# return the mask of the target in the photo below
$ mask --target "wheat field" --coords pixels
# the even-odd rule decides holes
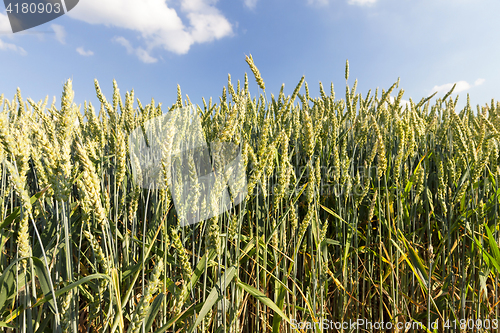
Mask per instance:
[[[71,80],[64,85],[60,106],[23,98],[19,89],[13,100],[0,96],[0,331],[9,332],[333,332],[406,331],[398,323],[421,322],[408,332],[498,332],[500,303],[499,156],[500,102],[458,110],[450,92],[440,99],[429,97],[401,106],[404,91],[399,89],[399,80],[386,90],[362,95],[356,91],[357,81],[350,87],[348,62],[345,69],[346,88],[344,97],[336,100],[333,83],[328,94],[320,82],[320,97],[312,97],[303,76],[289,96],[282,85],[279,95],[266,94],[264,82],[251,56],[246,58],[261,93],[252,97],[247,76],[242,84],[233,85],[230,75],[219,100],[192,107],[200,119],[206,142],[235,143],[240,149],[248,186],[244,200],[221,214],[191,225],[181,225],[179,216],[185,208],[173,203],[173,188],[144,188],[134,171],[144,171],[131,156],[129,138],[134,129],[144,130],[148,121],[192,104],[178,86],[177,99],[169,108],[153,101],[144,106],[131,90],[123,96],[114,80],[112,100],[108,101],[95,80],[99,109],[86,102],[82,109],[74,104]],[[372,323],[391,323],[393,329],[359,326],[353,329],[334,324],[363,319]]]

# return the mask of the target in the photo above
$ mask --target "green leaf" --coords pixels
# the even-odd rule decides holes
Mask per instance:
[[[142,268],[142,263],[138,263],[134,265],[132,265],[123,270],[122,275],[122,280],[125,280],[130,277],[136,272]]]
[[[327,238],[324,240],[326,244],[337,246],[341,246],[341,243],[339,241],[328,238]]]
[[[184,301],[186,301],[190,294],[191,289],[194,287],[201,276],[205,271],[205,270],[207,263],[214,259],[216,255],[216,251],[214,249],[207,253],[205,254],[198,263],[191,277],[189,285],[187,286],[188,290],[185,297]]]
[[[425,281],[428,281],[428,277],[427,270],[424,265],[422,260],[417,253],[410,244],[406,244],[409,251],[409,255],[410,259],[415,267],[416,267]]]
[[[320,204],[321,208],[322,208],[327,212],[333,216],[337,218],[341,221],[345,223],[348,223],[345,220],[336,213],[331,210],[331,209]]]
[[[490,229],[486,223],[485,222],[484,226],[488,236],[488,240],[490,248],[498,264],[500,265],[500,251],[497,243]]]
[[[0,322],[0,327],[3,327],[15,329],[17,327],[15,326],[14,326],[5,322],[1,321]]]
[[[496,269],[496,271],[500,273],[500,252],[497,244],[489,228],[486,223],[482,225],[485,227],[488,237],[488,243],[490,248],[493,253],[493,256],[484,250],[479,241],[474,236],[473,239],[476,245],[482,251],[483,257],[487,264],[491,270],[492,266]]]
[[[157,295],[148,310],[148,312],[146,316],[147,319],[145,325],[145,332],[149,332],[160,309],[164,299],[165,299],[165,294],[161,292],[158,296]]]
[[[120,294],[121,296],[120,287],[120,283],[117,269],[112,267],[111,272],[111,280],[112,284],[115,294],[116,305],[118,309],[118,313],[117,315],[119,322],[120,328],[120,332],[123,332],[124,329],[124,325],[123,316],[121,305],[121,299]]]
[[[203,305],[202,303],[194,305],[193,303],[189,308],[188,308],[175,317],[170,319],[165,325],[158,329],[155,333],[162,333],[169,329],[173,324],[179,320],[182,320],[187,317],[195,313],[199,313],[199,311],[202,307]]]
[[[95,279],[106,279],[110,280],[110,278],[106,275],[97,273],[85,277],[77,281],[70,284],[65,287],[55,291],[55,296],[57,297],[79,286],[80,285]],[[32,307],[36,307],[41,305],[52,300],[53,298],[51,293],[49,293],[49,294],[42,298],[37,301]]]
[[[9,270],[5,270],[1,276],[0,277],[0,310],[2,309],[6,301],[16,295],[15,286],[15,282],[14,278],[16,274]]]
[[[35,272],[40,284],[42,290],[44,295],[47,295],[51,293],[51,285],[50,280],[47,274],[47,271],[43,262],[39,258],[33,257],[32,259],[33,261]],[[49,308],[54,314],[56,313],[54,304],[54,300],[50,300],[49,303]]]
[[[410,255],[410,259],[408,259],[408,255],[402,250],[396,242],[392,238],[391,241],[392,243],[399,252],[403,255],[405,260],[408,264],[410,268],[416,276],[419,283],[424,290],[427,290],[427,280],[422,280],[427,278],[426,270],[421,260],[416,252],[408,243],[408,242],[400,230],[398,230],[399,237],[404,244],[407,248],[411,248]],[[424,275],[424,277],[421,276]]]
[[[8,227],[16,218],[20,216],[20,207],[15,207],[10,215],[5,218],[0,224],[0,229],[3,229]],[[48,190],[49,187],[46,187],[46,188],[32,196],[30,199],[31,204],[33,205],[42,195],[44,193]]]
[[[12,269],[16,267],[17,263],[27,258],[18,258],[11,263],[2,273],[0,276],[0,310],[2,309],[6,301],[11,298],[15,297],[16,293],[16,271]],[[19,278],[20,281],[25,280],[20,278]]]
[[[275,312],[278,315],[290,324],[291,324],[290,320],[275,303],[259,290],[239,280],[238,279],[237,284],[237,285],[246,291]]]
[[[277,305],[279,309],[282,309],[284,304],[284,299],[286,295],[286,290],[283,286],[279,285],[276,286],[276,291],[278,295],[277,300]],[[278,333],[280,328],[280,326],[282,319],[278,316],[274,316],[273,321],[273,333]],[[285,276],[282,282],[286,283],[287,278]]]
[[[220,300],[223,297],[221,291],[226,288],[234,277],[236,273],[236,267],[232,266],[226,270],[224,274],[219,281],[216,286],[213,287],[210,293],[204,303],[203,306],[198,315],[195,322],[187,332],[190,333],[198,326],[209,312],[216,302]]]

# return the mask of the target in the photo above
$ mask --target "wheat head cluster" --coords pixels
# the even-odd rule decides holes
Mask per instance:
[[[194,188],[185,205],[175,205],[171,197],[183,188],[144,188],[141,183],[146,171],[130,153],[129,135],[155,117],[193,104],[178,88],[176,101],[167,108],[154,100],[144,106],[131,90],[123,96],[114,80],[112,101],[106,99],[96,79],[95,88],[100,105],[75,106],[71,79],[65,83],[60,105],[23,98],[19,89],[12,101],[0,95],[0,330],[7,332],[284,332],[307,331],[295,323],[313,323],[319,331],[331,331],[323,323],[363,319],[367,321],[393,323],[416,321],[426,324],[439,320],[439,331],[466,330],[472,322],[476,331],[500,332],[495,326],[500,311],[499,188],[499,152],[500,102],[473,109],[467,95],[467,105],[460,111],[450,92],[432,103],[434,96],[403,104],[399,80],[386,90],[357,93],[357,80],[350,87],[348,62],[345,71],[346,86],[344,98],[336,99],[333,83],[328,94],[319,82],[320,97],[311,97],[304,76],[289,96],[283,85],[277,95],[267,95],[263,79],[251,55],[246,58],[261,94],[252,97],[248,77],[234,85],[230,75],[219,99],[192,106],[200,118],[206,142],[232,142],[240,147],[247,183],[246,199],[226,212],[196,224],[181,226],[178,217],[199,202],[199,175],[193,155],[185,162]],[[171,181],[170,160],[161,160],[161,176]],[[202,201],[203,209],[217,204],[216,199]],[[214,169],[225,162],[213,156]]]

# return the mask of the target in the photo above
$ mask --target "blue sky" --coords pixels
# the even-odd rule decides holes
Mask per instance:
[[[278,93],[283,82],[287,96],[292,93],[301,76],[305,74],[312,96],[319,96],[319,80],[329,92],[330,81],[334,83],[337,99],[345,96],[344,67],[347,58],[350,64],[350,85],[358,78],[358,91],[365,95],[369,89],[387,89],[400,77],[400,88],[405,90],[404,100],[411,98],[417,101],[437,90],[442,97],[455,82],[460,96],[458,107],[464,107],[468,92],[473,106],[500,99],[500,67],[497,60],[500,49],[500,31],[496,26],[500,3],[493,0],[184,0],[80,0],[79,4],[66,15],[24,32],[13,34],[4,7],[0,4],[0,93],[11,100],[19,86],[24,98],[30,97],[37,101],[48,95],[50,102],[55,95],[58,107],[64,81],[72,77],[77,105],[89,100],[99,109],[93,83],[97,78],[105,95],[111,100],[112,80],[116,79],[122,95],[132,89],[144,105],[152,99],[169,106],[175,101],[177,83],[194,103],[202,104],[201,97],[218,99],[230,73],[234,84],[248,72],[252,96],[260,92],[245,61],[245,55],[252,54],[265,82],[267,96]]]

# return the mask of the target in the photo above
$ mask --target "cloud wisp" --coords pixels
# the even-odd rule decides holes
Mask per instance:
[[[7,15],[2,13],[0,13],[0,38],[4,33],[8,37],[12,38],[12,29]],[[23,48],[12,43],[7,43],[0,39],[0,51],[13,51],[21,55],[27,55],[27,53]]]
[[[256,6],[258,0],[244,0],[244,4],[247,8],[251,9],[254,9]]]
[[[186,16],[188,25],[184,23],[175,8],[170,8],[164,0],[146,0],[142,1],[128,0],[108,0],[104,2],[99,0],[87,0],[80,3],[76,8],[67,14],[71,17],[95,25],[104,25],[110,27],[123,28],[137,32],[144,43],[143,47],[135,47],[123,37],[114,38],[114,40],[124,46],[129,54],[134,54],[142,61],[148,63],[156,62],[158,60],[150,55],[153,49],[162,48],[173,53],[182,54],[187,53],[193,44],[209,42],[229,36],[233,34],[232,25],[215,6],[216,0],[181,0],[180,11]]]
[[[329,1],[330,0],[307,0],[307,4],[310,5],[319,5],[321,6],[328,5]]]
[[[482,78],[478,78],[474,83],[475,87],[476,86],[482,85],[485,81],[486,80]]]
[[[347,3],[350,5],[367,6],[375,4],[378,0],[347,0]],[[328,5],[330,2],[330,0],[307,0],[307,4],[309,5],[324,6]],[[245,0],[245,2],[249,1],[253,1],[251,0]]]
[[[20,54],[21,55],[27,55],[27,52],[21,47],[11,43],[7,43],[3,41],[0,38],[0,50],[8,50],[16,52]]]
[[[12,34],[12,30],[7,14],[0,13],[0,38],[4,33],[6,37],[7,37],[11,39],[13,38]],[[7,43],[0,39],[0,51],[12,51],[24,56],[25,55],[27,55],[27,53],[23,48],[12,43]]]
[[[469,82],[463,80],[456,82],[456,86],[453,92],[454,93],[459,93],[471,89],[472,87],[482,85],[485,81],[485,79],[479,78],[472,85],[468,83]],[[449,83],[438,86],[434,86],[431,91],[431,94],[435,92],[442,93],[446,93],[451,90],[451,89],[455,83]]]
[[[76,50],[79,54],[83,56],[88,56],[86,57],[94,55],[94,52],[90,50],[86,50],[82,47],[78,47]]]
[[[66,44],[65,40],[66,36],[66,32],[63,26],[56,24],[51,24],[51,27],[52,29],[55,33],[55,38],[62,44]]]
[[[120,36],[121,37],[117,37],[113,38],[113,42],[115,42],[123,46],[124,46],[127,51],[128,54],[135,54],[142,62],[147,63],[153,63],[157,62],[157,59],[151,56],[148,51],[147,51],[140,47],[136,48],[134,48],[128,40],[124,37]]]
[[[348,0],[348,4],[352,5],[356,5],[363,6],[372,5],[376,3],[378,1],[376,0]]]

